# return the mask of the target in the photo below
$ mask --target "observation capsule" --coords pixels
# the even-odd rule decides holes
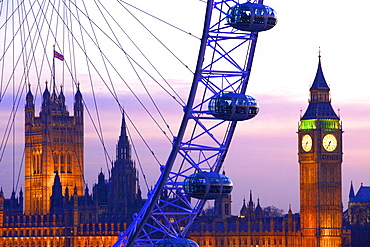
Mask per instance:
[[[241,121],[250,119],[254,117],[258,114],[259,110],[258,102],[252,96],[236,93],[225,93],[223,94],[217,95],[212,98],[209,103],[209,112],[215,117],[219,119],[227,120],[232,121]]]
[[[272,28],[276,25],[277,21],[276,12],[272,8],[265,5],[247,2],[243,4],[238,4],[230,8],[228,12],[227,19],[228,24],[234,28],[243,31],[259,32],[268,30]]]
[[[163,239],[156,242],[153,247],[199,247],[199,245],[195,242],[193,240],[182,238],[165,238],[167,239]]]
[[[198,172],[200,173],[195,173],[185,178],[184,183],[184,187],[185,193],[191,197],[199,199],[206,199],[206,200],[219,198],[222,196],[230,194],[233,188],[233,183],[226,175],[213,172]]]

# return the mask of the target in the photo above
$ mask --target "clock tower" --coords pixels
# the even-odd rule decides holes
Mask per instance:
[[[319,60],[317,72],[313,83],[310,89],[310,95],[309,104],[304,114],[300,120],[298,132],[298,156],[300,168],[300,207],[302,239],[302,246],[307,247],[334,247],[341,246],[342,214],[341,180],[342,148],[342,127],[339,118],[331,106],[330,89],[324,77],[321,65],[321,57],[319,54]]]

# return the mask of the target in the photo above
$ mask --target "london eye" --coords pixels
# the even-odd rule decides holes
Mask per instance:
[[[176,91],[176,87],[170,84],[145,54],[144,49],[139,49],[137,44],[146,39],[139,36],[136,44],[120,22],[124,22],[135,33],[136,27],[114,7],[109,10],[98,0],[93,1],[96,8],[92,9],[83,2],[71,1],[56,1],[52,2],[35,0],[21,3],[2,2],[0,30],[4,38],[0,62],[2,67],[1,92],[1,102],[5,106],[6,96],[10,96],[9,126],[3,130],[3,147],[14,131],[18,108],[22,101],[21,95],[30,87],[41,93],[44,78],[49,78],[51,86],[55,88],[58,82],[65,88],[69,82],[70,92],[83,85],[82,81],[86,81],[91,89],[93,103],[91,109],[96,111],[96,117],[89,113],[89,117],[98,121],[93,124],[98,133],[98,140],[104,145],[104,138],[95,94],[99,87],[105,87],[122,113],[129,115],[130,111],[128,100],[122,100],[118,92],[121,86],[126,89],[153,121],[155,126],[164,134],[171,148],[168,156],[163,162],[154,157],[158,165],[159,176],[153,186],[147,186],[147,200],[139,212],[133,216],[133,221],[125,232],[121,232],[115,246],[164,246],[169,243],[173,246],[197,246],[193,241],[187,239],[187,234],[193,222],[201,212],[207,200],[212,200],[231,193],[232,187],[231,179],[221,172],[238,122],[251,119],[258,114],[259,106],[256,99],[246,93],[259,33],[273,28],[277,22],[275,10],[263,4],[263,0],[242,2],[231,0],[209,1],[197,3],[203,5],[203,23],[196,23],[203,28],[199,37],[159,18],[155,20],[177,30],[183,34],[194,38],[198,44],[194,71],[167,46],[149,31],[151,38],[160,44],[182,68],[191,74],[193,80],[187,82],[188,92],[184,101]],[[177,133],[173,132],[154,99],[153,94],[146,84],[155,83],[154,91],[160,88],[181,108],[182,116]],[[128,12],[130,17],[146,30],[147,26],[133,15],[134,11],[146,18],[155,16],[124,1],[116,1],[116,5]],[[151,107],[145,106],[145,101],[135,91],[121,71],[125,70],[126,66],[131,68],[130,80],[135,76],[140,85],[139,91],[146,91]],[[57,53],[57,58],[64,61],[63,66],[59,69],[49,55],[51,50]],[[121,81],[120,87],[115,85],[115,81]],[[105,155],[109,165],[109,155],[104,151]],[[155,55],[165,60],[161,53]],[[85,71],[84,78],[78,74]],[[155,156],[150,146],[148,151]],[[132,123],[133,129],[137,129],[136,124]],[[143,78],[151,78],[150,83]],[[137,60],[133,54],[141,57]],[[144,68],[144,62],[150,69]]]

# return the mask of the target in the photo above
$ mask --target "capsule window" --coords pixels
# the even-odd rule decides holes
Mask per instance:
[[[238,4],[230,8],[226,19],[229,25],[234,28],[243,31],[251,31],[256,32],[265,31],[270,29],[276,25],[277,21],[276,15],[275,11],[271,8],[267,6],[261,4],[247,3],[242,4]]]
[[[187,195],[195,198],[202,199],[215,199],[220,197],[223,195],[230,194],[232,190],[233,185],[230,179],[225,176],[226,175],[210,172],[204,172],[200,173],[196,173],[191,175],[184,180],[184,189]]]
[[[239,20],[243,23],[250,23],[251,21],[251,11],[248,9],[246,9],[242,11],[240,18],[242,20]]]
[[[229,120],[240,121],[250,119],[254,117],[258,112],[258,104],[256,100],[252,97],[247,95],[235,93],[228,93],[226,94],[221,94],[214,97],[210,100],[209,105],[209,109],[210,113],[217,118],[225,120]]]
[[[264,24],[265,22],[265,14],[264,9],[260,8],[256,8],[255,10],[255,14],[254,23],[259,24]]]
[[[255,11],[255,15],[258,16],[264,16],[264,12],[265,13],[263,8],[256,8]]]

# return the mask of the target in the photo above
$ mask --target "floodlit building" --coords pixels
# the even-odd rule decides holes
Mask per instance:
[[[220,247],[225,246],[274,246],[329,247],[350,246],[350,230],[343,227],[342,184],[341,166],[343,157],[342,142],[342,128],[340,119],[334,111],[331,104],[330,89],[325,79],[321,64],[321,56],[319,56],[318,67],[315,78],[311,86],[309,105],[300,120],[298,131],[298,158],[300,170],[300,214],[292,214],[291,208],[286,215],[279,217],[273,217],[261,214],[259,201],[255,209],[251,198],[248,205],[243,205],[239,216],[231,216],[227,209],[231,208],[231,198],[222,198],[215,201],[215,214],[210,216],[204,216],[198,220],[192,229],[191,237],[202,246]],[[355,205],[354,200],[351,205],[354,211]]]
[[[122,120],[121,131],[117,146],[117,153],[116,160],[112,166],[109,179],[101,171],[98,176],[98,183],[93,186],[92,193],[84,183],[84,141],[83,98],[78,86],[74,99],[74,115],[70,116],[65,103],[65,98],[61,87],[59,95],[54,87],[50,95],[47,85],[42,96],[42,105],[40,115],[36,117],[34,99],[30,87],[26,97],[25,121],[25,194],[21,188],[18,198],[13,190],[10,200],[5,198],[1,188],[0,195],[0,245],[18,247],[48,246],[112,246],[117,240],[118,233],[124,231],[131,221],[133,213],[138,212],[142,204],[141,192],[139,188],[136,168],[131,156],[131,146],[127,137],[125,119],[122,113]]]
[[[135,164],[131,157],[131,146],[127,136],[125,118],[122,113],[121,133],[118,140],[116,161],[112,165],[108,179],[101,171],[98,176],[98,181],[90,192],[84,181],[84,107],[82,95],[78,86],[74,99],[74,116],[68,113],[62,87],[58,93],[55,86],[50,94],[47,85],[43,94],[40,114],[36,117],[34,99],[30,87],[26,97],[25,118],[25,192],[21,188],[17,196],[14,190],[9,199],[4,198],[3,189],[0,190],[0,246],[8,247],[81,246],[112,246],[117,240],[118,233],[125,231],[134,213],[139,211],[142,205],[142,200]],[[298,158],[300,170],[300,214],[292,212],[290,206],[287,214],[281,215],[266,214],[258,201],[255,205],[251,193],[248,203],[244,200],[239,214],[234,217],[231,213],[231,195],[216,199],[213,210],[207,211],[197,218],[189,232],[189,237],[197,242],[200,246],[215,247],[249,247],[254,246],[287,247],[328,247],[351,246],[351,230],[357,234],[352,236],[352,246],[366,246],[370,241],[354,244],[364,231],[369,237],[370,188],[362,185],[356,195],[351,185],[348,209],[344,215],[343,225],[342,186],[341,166],[343,157],[342,142],[342,126],[339,118],[331,106],[330,89],[324,77],[319,56],[318,70],[310,89],[310,100],[306,111],[300,119],[298,130]]]

